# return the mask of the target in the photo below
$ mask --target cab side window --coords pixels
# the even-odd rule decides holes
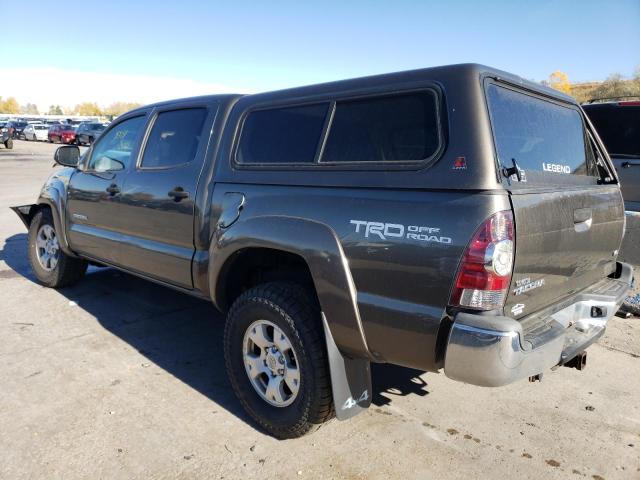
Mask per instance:
[[[145,116],[138,116],[126,120],[119,124],[103,135],[93,149],[87,170],[99,172],[125,170],[130,164],[132,160],[132,156],[145,123]]]
[[[159,113],[150,132],[142,159],[141,169],[166,168],[189,163],[195,158],[202,132],[203,125],[207,114],[207,108],[190,108],[167,111]]]

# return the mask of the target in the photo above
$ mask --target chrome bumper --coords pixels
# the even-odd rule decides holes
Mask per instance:
[[[633,281],[633,269],[629,264],[618,263],[618,278],[607,278],[577,295],[570,304],[533,322],[529,330],[524,331],[522,323],[508,317],[461,313],[457,314],[449,335],[444,364],[445,374],[452,379],[476,385],[493,387],[505,385],[521,379],[537,375],[557,365],[565,363],[581,352],[603,335],[608,321],[614,316],[623,302]],[[592,316],[593,311],[598,314],[597,308],[601,315]]]

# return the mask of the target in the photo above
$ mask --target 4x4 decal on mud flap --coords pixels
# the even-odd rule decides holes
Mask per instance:
[[[345,402],[342,407],[343,410],[346,410],[352,408],[357,405],[357,404],[365,401],[369,399],[368,391],[364,390],[363,392],[357,400],[352,397],[349,397]]]
[[[369,221],[357,220],[350,220],[350,224],[355,225],[355,233],[364,233],[364,237],[376,236],[383,240],[391,238],[404,238],[426,242],[448,244],[452,244],[452,238],[440,235],[440,228],[434,227],[421,226],[411,225],[407,226],[400,224]]]

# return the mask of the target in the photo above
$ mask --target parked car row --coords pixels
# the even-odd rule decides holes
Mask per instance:
[[[52,143],[58,143],[84,145],[90,145],[97,139],[108,124],[97,122],[83,122],[78,125],[67,123],[53,123],[49,124],[37,122],[15,121],[9,121],[7,122],[0,122],[0,130],[7,139],[23,139],[29,141],[48,141]]]

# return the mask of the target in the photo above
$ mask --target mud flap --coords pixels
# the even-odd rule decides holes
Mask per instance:
[[[30,223],[32,215],[32,210],[37,206],[32,204],[30,205],[25,205],[13,207],[10,207],[20,218],[28,230],[30,226]]]
[[[372,387],[370,363],[367,359],[356,359],[345,357],[338,348],[333,338],[324,313],[322,318],[326,341],[335,411],[337,420],[346,420],[353,417],[369,407],[371,403],[372,393]]]

